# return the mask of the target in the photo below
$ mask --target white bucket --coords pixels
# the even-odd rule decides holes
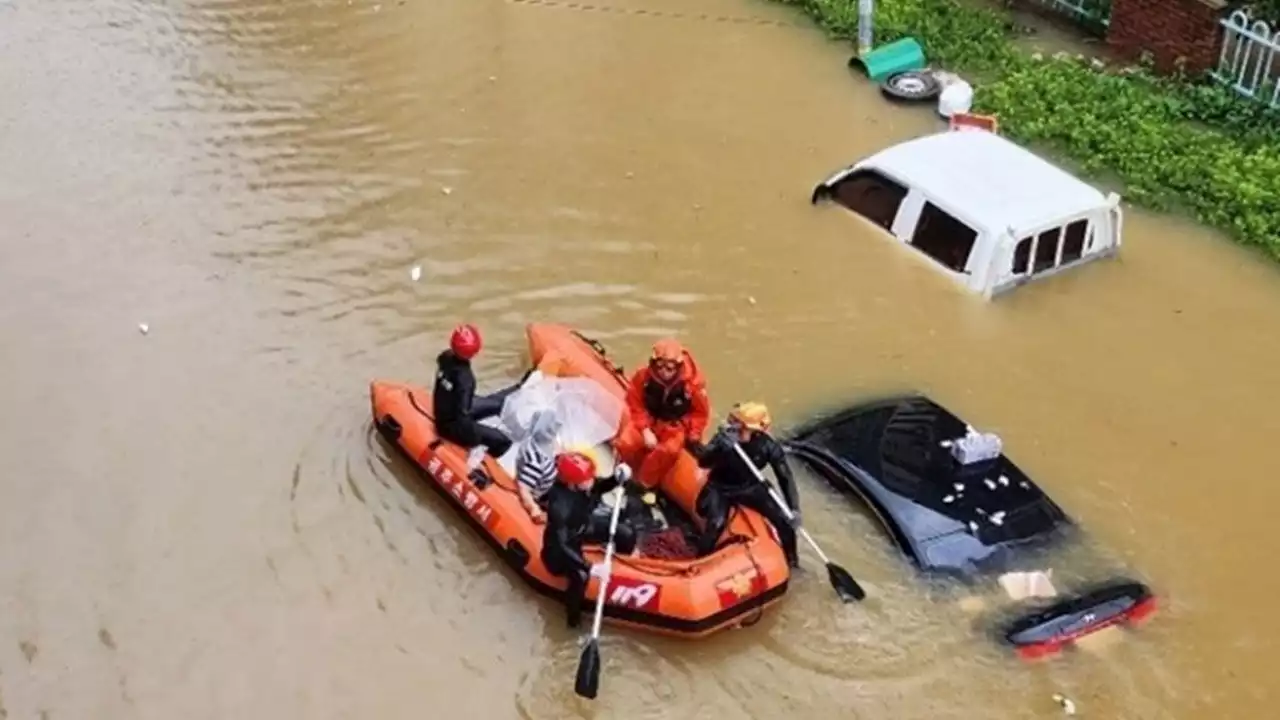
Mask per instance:
[[[957,78],[945,86],[939,97],[938,112],[944,118],[950,119],[954,115],[958,113],[967,113],[971,110],[973,101],[973,88],[966,82]]]

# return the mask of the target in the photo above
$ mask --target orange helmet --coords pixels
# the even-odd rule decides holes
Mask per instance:
[[[561,453],[556,460],[557,475],[560,482],[571,488],[581,490],[589,489],[595,479],[595,464],[587,455],[577,452]]]
[[[650,361],[652,365],[664,364],[678,367],[684,363],[684,348],[677,340],[670,338],[658,340],[653,346]]]
[[[730,421],[742,427],[752,430],[766,432],[771,427],[771,417],[766,404],[755,402],[737,403],[733,408],[729,416]]]

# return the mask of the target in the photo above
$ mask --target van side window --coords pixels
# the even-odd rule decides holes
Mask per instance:
[[[1037,273],[1053,268],[1056,264],[1061,228],[1055,227],[1040,234],[1037,239],[1034,264],[1032,272]]]
[[[911,241],[911,245],[955,272],[963,272],[977,237],[977,232],[931,203],[927,201],[923,207]]]
[[[1033,240],[1030,236],[1020,240],[1015,249],[1014,257],[1012,265],[1012,273],[1016,275],[1025,274],[1029,268],[1031,248]]]
[[[891,231],[900,206],[907,194],[907,188],[872,170],[861,170],[838,182],[832,190],[832,198],[841,205],[859,214],[887,231]]]
[[[1069,224],[1066,228],[1064,235],[1062,255],[1062,263],[1065,264],[1077,260],[1082,256],[1085,245],[1086,234],[1089,224],[1087,219],[1082,219]]]

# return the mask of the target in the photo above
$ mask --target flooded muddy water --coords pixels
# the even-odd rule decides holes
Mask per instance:
[[[587,3],[481,0],[0,1],[0,718],[420,718],[425,713],[491,718],[1056,717],[1055,691],[1073,697],[1088,718],[1269,718],[1277,673],[1273,517],[1277,501],[1280,272],[1204,230],[1130,209],[1122,257],[1019,290],[994,304],[972,299],[838,208],[809,206],[812,184],[861,155],[940,127],[929,112],[894,108],[844,69],[848,53],[780,8],[741,0],[597,0]],[[602,696],[592,706],[571,695],[578,648],[557,607],[522,586],[370,431],[367,382],[374,377],[426,380],[449,328],[465,317],[486,331],[481,380],[493,387],[520,374],[523,324],[540,319],[576,324],[602,340],[630,366],[660,333],[679,333],[704,364],[717,410],[748,396],[769,402],[783,427],[847,399],[904,388],[922,389],[1005,438],[1006,447],[1090,532],[1151,582],[1167,601],[1146,632],[1057,662],[1027,667],[971,632],[961,612],[934,603],[870,521],[807,477],[801,487],[808,528],[868,587],[868,602],[840,607],[813,563],[777,610],[757,625],[696,644],[605,630]]]

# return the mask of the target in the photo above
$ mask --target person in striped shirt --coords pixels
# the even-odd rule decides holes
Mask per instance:
[[[535,523],[541,524],[545,522],[544,504],[549,491],[556,481],[557,434],[561,425],[552,411],[545,410],[536,413],[532,419],[529,437],[522,445],[517,456],[516,471],[519,491],[522,504]]]

